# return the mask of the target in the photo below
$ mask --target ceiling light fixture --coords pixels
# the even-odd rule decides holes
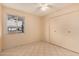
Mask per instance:
[[[47,11],[45,10],[49,9],[48,4],[44,3],[41,3],[40,5],[40,9],[43,11]]]
[[[49,8],[47,7],[41,7],[42,12],[43,11],[45,11]]]

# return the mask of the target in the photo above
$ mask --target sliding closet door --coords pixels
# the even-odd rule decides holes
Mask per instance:
[[[64,20],[60,20],[57,18],[55,19],[51,19],[50,22],[50,42],[52,43],[56,43],[60,44],[63,43],[63,42],[65,38],[66,34],[65,31],[66,33],[66,27],[64,22],[62,21]],[[65,34],[64,34],[64,33],[65,33]]]
[[[74,51],[79,52],[79,45],[78,47],[79,43],[79,12],[75,12],[68,14],[57,17],[56,17],[52,19],[51,18],[50,25],[50,38],[51,42],[60,46],[62,46],[66,48]]]

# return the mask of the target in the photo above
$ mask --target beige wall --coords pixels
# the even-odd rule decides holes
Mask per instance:
[[[44,23],[45,25],[44,30],[44,34],[45,36],[44,37],[46,41],[53,43],[66,48],[74,51],[79,52],[79,4],[73,4],[69,6],[67,6],[64,8],[56,12],[49,15],[45,16],[44,20],[45,22]]]
[[[0,4],[0,52],[2,48],[2,6]]]
[[[43,39],[40,37],[42,37],[41,34],[41,24],[40,26],[41,22],[41,18],[37,16],[26,13],[18,10],[12,9],[5,7],[4,6],[3,12],[4,10],[3,16],[4,14],[3,25],[3,30],[4,28],[3,33],[4,38],[3,41],[3,49],[11,48],[17,46],[24,44],[30,43],[36,41]],[[25,20],[24,26],[25,24],[24,29],[25,30],[24,33],[8,34],[7,30],[7,26],[6,25],[7,19],[6,18],[7,14],[11,14],[20,16],[24,16],[25,18],[24,22]]]

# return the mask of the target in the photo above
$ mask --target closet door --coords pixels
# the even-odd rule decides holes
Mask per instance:
[[[50,24],[48,18],[47,20],[46,18],[45,22],[44,26],[45,24],[44,29],[44,35],[45,41],[49,42],[50,36],[49,29],[50,31]]]
[[[69,18],[68,16],[64,16],[63,14],[62,16],[53,17],[50,19],[50,41],[51,43],[54,43],[59,45],[62,45],[65,44],[66,41],[67,41],[68,37],[70,39],[69,35],[70,36],[70,33],[67,33],[71,31],[71,27],[69,22],[70,19],[66,19]],[[67,44],[67,43],[66,44]]]
[[[65,42],[65,38],[66,40],[68,35],[67,31],[68,31],[70,27],[69,26],[69,22],[68,24],[69,20],[65,20],[62,18],[58,18],[60,17],[52,19],[50,21],[50,42],[57,44],[61,44]]]
[[[71,14],[64,15],[51,19],[50,24],[50,40],[52,41],[49,41],[60,46],[62,46],[68,49],[79,52],[79,45],[78,47],[79,43],[79,12],[75,12],[73,13],[69,13]]]

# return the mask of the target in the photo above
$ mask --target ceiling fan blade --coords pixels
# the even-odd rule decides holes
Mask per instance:
[[[55,6],[51,5],[48,5],[48,7],[53,8]]]
[[[38,7],[33,11],[35,12],[39,12],[41,8],[42,7]]]

